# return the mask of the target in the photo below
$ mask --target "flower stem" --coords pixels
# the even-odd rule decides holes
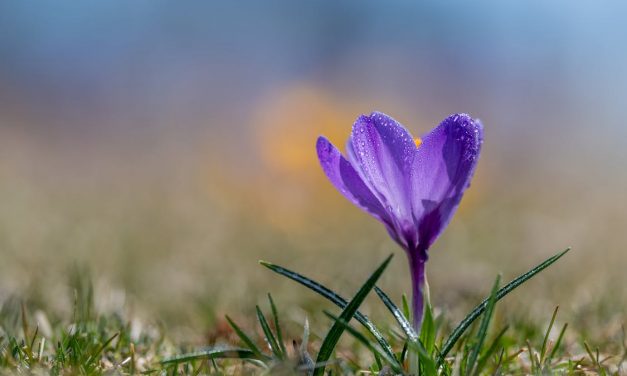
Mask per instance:
[[[419,255],[409,255],[410,270],[412,281],[412,302],[413,326],[416,333],[420,334],[423,315],[424,303],[424,291],[426,280],[425,270],[426,258]]]

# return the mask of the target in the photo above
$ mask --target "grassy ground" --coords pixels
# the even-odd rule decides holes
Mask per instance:
[[[392,350],[392,360],[387,358],[382,346],[354,320],[350,325],[336,317],[341,313],[327,305],[304,313],[316,322],[323,318],[323,325],[310,330],[308,320],[299,323],[289,319],[291,311],[299,308],[271,299],[257,307],[256,316],[236,323],[229,317],[217,320],[211,328],[195,328],[204,332],[204,344],[172,340],[164,326],[153,320],[145,322],[121,312],[104,314],[97,312],[91,276],[78,268],[70,274],[70,292],[74,299],[69,315],[54,318],[17,298],[5,300],[0,311],[0,373],[67,374],[147,373],[190,374],[310,374],[321,347],[327,346],[326,331],[333,325],[335,330],[346,329],[328,361],[323,363],[330,374],[368,374],[387,375],[412,372],[412,355],[418,357],[419,367],[414,369],[423,375],[448,374],[472,375],[477,374],[625,374],[627,351],[624,328],[605,334],[603,343],[591,344],[586,335],[561,320],[558,310],[546,312],[545,320],[532,320],[497,304],[496,288],[485,306],[485,310],[460,338],[445,357],[440,368],[433,370],[439,352],[457,325],[443,311],[435,309],[426,316],[418,348],[409,343],[410,334],[402,328],[403,319],[395,320],[391,314],[373,320]],[[359,291],[368,294],[378,276],[371,277]],[[402,316],[409,316],[405,304],[400,304],[398,309]],[[305,293],[308,288],[294,285]]]
[[[172,371],[210,373],[265,372],[277,375],[279,366],[291,372],[301,353],[294,350],[293,341],[300,347],[306,318],[310,328],[307,351],[314,360],[333,321],[323,311],[339,316],[340,310],[322,297],[258,265],[261,258],[300,271],[348,298],[353,296],[379,262],[391,253],[397,254],[377,283],[399,305],[409,283],[406,262],[381,225],[356,210],[331,188],[314,163],[301,173],[258,167],[257,172],[220,166],[216,155],[173,153],[162,159],[138,160],[136,154],[105,156],[81,150],[78,158],[19,144],[20,148],[4,143],[0,169],[0,372],[84,373]],[[482,373],[491,374],[498,368],[503,374],[574,373],[625,373],[623,325],[626,319],[625,264],[623,229],[627,222],[625,202],[611,199],[622,196],[621,184],[569,181],[556,181],[556,171],[510,171],[510,164],[499,173],[488,153],[473,185],[451,225],[431,250],[428,272],[438,332],[435,344],[438,348],[470,310],[488,295],[494,276],[501,272],[506,283],[569,244],[574,251],[498,303],[476,362],[487,352],[502,329],[508,327],[482,365]],[[279,313],[288,362],[263,358],[264,366],[248,361],[195,359],[165,366],[161,361],[214,345],[248,347],[224,318],[228,314],[265,355],[269,353],[255,307],[259,306],[275,329],[266,293],[272,293]],[[343,332],[328,368],[347,373],[379,369],[371,349],[348,332]],[[358,309],[370,316],[397,356],[402,351],[406,335],[373,291]],[[480,328],[480,318],[448,355],[447,361],[456,371],[472,347]],[[372,336],[353,320],[350,324],[372,341]],[[569,323],[559,347],[555,345],[563,326]],[[556,305],[561,307],[552,326],[551,318]],[[540,193],[536,181],[547,182]]]

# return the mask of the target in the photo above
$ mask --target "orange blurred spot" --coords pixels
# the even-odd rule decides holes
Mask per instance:
[[[320,88],[304,83],[286,87],[264,99],[260,104],[254,118],[257,142],[262,160],[274,172],[302,175],[318,174],[319,170],[315,147],[316,141],[319,135],[323,135],[330,139],[342,142],[348,137],[354,114],[341,110],[342,104],[328,92]],[[335,144],[341,148],[341,144]]]
[[[350,132],[356,111],[330,91],[311,83],[303,82],[282,87],[263,97],[253,114],[252,123],[254,131],[253,135],[262,169],[254,185],[255,203],[262,208],[264,219],[276,227],[291,231],[308,229],[307,221],[318,208],[316,197],[322,194],[332,195],[339,200],[343,199],[328,183],[319,165],[315,146],[318,136],[323,135],[330,139],[341,149]]]
[[[422,140],[419,138],[415,138],[414,140],[416,147],[418,147],[422,144]]]

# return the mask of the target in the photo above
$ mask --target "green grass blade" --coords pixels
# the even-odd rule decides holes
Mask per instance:
[[[92,359],[95,359],[100,356],[100,355],[113,340],[118,337],[120,333],[118,332],[117,332],[103,343],[103,344],[98,347],[94,353],[89,356],[85,362],[86,364],[90,363]]]
[[[546,364],[548,365],[557,353],[562,341],[566,330],[568,326],[568,323],[565,323],[561,330],[557,340],[554,345],[552,350],[546,360]]]
[[[486,298],[468,314],[452,332],[443,346],[438,361],[438,365],[442,364],[447,354],[448,354],[455,344],[472,323],[484,312],[487,307],[489,302],[489,298]],[[498,291],[496,295],[496,300],[498,301],[515,289],[555,262],[567,253],[571,249],[567,247],[567,249],[551,257],[520,276],[513,280]]]
[[[259,358],[268,360],[269,358],[267,355],[263,354],[257,346],[243,331],[227,314],[225,317],[229,324],[233,329],[238,336],[255,355]]]
[[[500,282],[500,275],[498,275],[491,290],[491,292],[487,307],[483,316],[479,330],[476,338],[476,342],[469,358],[467,369],[468,370],[467,374],[471,375],[475,373],[475,366],[481,350],[486,339],[490,321],[491,320],[496,302],[496,295],[498,291]]]
[[[265,261],[260,261],[260,264],[266,267],[272,271],[278,274],[288,278],[310,289],[328,300],[342,309],[344,309],[348,303],[348,301],[335,292],[319,283],[300,274],[285,268]],[[365,327],[377,341],[385,352],[390,356],[395,356],[389,343],[385,340],[380,332],[367,316],[357,311],[355,314],[355,319]]]
[[[284,356],[286,356],[287,352],[285,346],[282,334],[282,332],[279,320],[278,311],[272,297],[270,293],[268,293],[268,299],[271,307],[275,328],[276,333],[277,341]]]
[[[497,335],[493,341],[491,345],[485,353],[481,355],[481,356],[477,363],[476,372],[477,374],[481,373],[486,364],[489,359],[496,351],[499,345],[500,340],[504,335],[508,329],[508,326],[505,326]]]
[[[406,294],[403,293],[401,302],[402,304],[402,313],[403,311],[405,317],[411,322],[412,318],[412,315],[408,299]]]
[[[424,346],[419,339],[416,341],[407,341],[407,343],[409,350],[417,354],[419,358],[419,365],[421,370],[418,374],[422,376],[437,376],[437,368],[436,363],[434,360],[426,350]]]
[[[399,363],[395,358],[390,356],[382,350],[373,345],[364,335],[355,329],[348,323],[344,320],[332,314],[327,311],[323,311],[325,315],[332,319],[337,323],[338,323],[348,332],[366,347],[374,354],[375,358],[379,357],[383,359],[388,363],[395,373],[399,374],[403,372],[402,367]]]
[[[598,347],[595,353],[592,352],[589,346],[585,340],[583,344],[586,351],[592,363],[596,368],[596,371],[598,375],[605,376],[606,372],[604,368],[601,364],[599,360],[599,352]]]
[[[239,359],[259,359],[257,355],[252,351],[248,349],[220,347],[215,347],[202,350],[196,352],[179,355],[161,360],[160,363],[164,365],[180,363],[204,359],[232,358]]]
[[[422,326],[421,327],[420,338],[426,350],[429,354],[433,354],[435,348],[436,330],[433,314],[432,308],[430,302],[425,298],[425,303],[424,310]]]
[[[381,289],[376,286],[375,285],[374,289],[377,294],[382,301],[397,321],[401,328],[405,333],[410,340],[416,341],[418,338],[418,336],[405,316],[401,311],[393,302]]]
[[[541,370],[541,366],[539,363],[539,358],[538,358],[536,353],[534,353],[533,348],[529,340],[525,341],[527,349],[527,350],[529,354],[529,358],[531,365],[531,374],[539,374],[540,368]]]
[[[399,358],[401,363],[404,363],[406,359],[408,350],[408,345],[406,340],[403,345],[403,347],[401,351],[398,355],[398,359]]]
[[[540,353],[540,363],[543,364],[545,359],[548,341],[549,336],[550,332],[553,327],[559,307],[557,305],[553,312],[549,325],[545,333]]]
[[[373,354],[375,359],[375,363],[377,366],[377,370],[381,370],[383,369],[383,365],[377,351],[373,352]],[[366,342],[368,342],[366,338],[362,336],[362,338],[366,340]]]
[[[364,300],[375,285],[394,255],[390,255],[372,274],[342,311],[339,318],[347,322],[353,317]],[[341,336],[344,331],[344,327],[340,323],[336,321],[327,334],[324,339],[317,356],[316,363],[318,365],[326,363],[332,354],[335,347]],[[313,376],[320,376],[324,374],[325,366],[320,366],[314,370]]]
[[[264,334],[266,341],[275,357],[279,359],[283,359],[283,355],[274,335],[271,330],[266,319],[258,305],[256,307],[256,312],[259,322]]]

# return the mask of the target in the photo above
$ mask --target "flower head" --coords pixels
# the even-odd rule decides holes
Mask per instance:
[[[437,127],[420,139],[414,139],[404,127],[392,118],[382,113],[376,112],[369,115],[362,115],[356,120],[346,147],[346,158],[324,137],[318,137],[317,152],[322,167],[328,178],[345,197],[383,223],[391,236],[408,254],[414,280],[414,302],[419,298],[422,308],[422,297],[416,297],[416,288],[421,289],[424,278],[424,264],[428,257],[427,251],[449,222],[471,180],[478,159],[483,138],[483,129],[481,123],[465,114],[450,115]]]

